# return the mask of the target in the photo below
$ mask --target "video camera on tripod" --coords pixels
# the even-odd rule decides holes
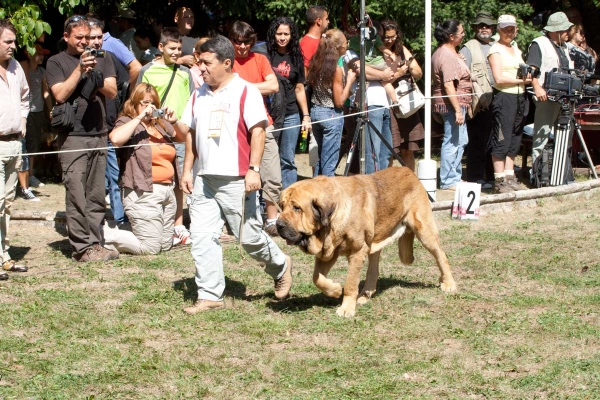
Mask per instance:
[[[559,101],[563,99],[573,100],[580,99],[584,97],[600,97],[600,92],[598,85],[594,86],[587,84],[593,79],[600,79],[600,75],[596,75],[575,69],[562,69],[554,68],[551,72],[546,72],[543,86],[550,101]]]

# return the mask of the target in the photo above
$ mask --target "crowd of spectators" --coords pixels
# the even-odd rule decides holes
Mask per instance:
[[[195,21],[192,9],[181,6],[172,18],[175,26],[161,28],[158,38],[152,26],[136,26],[135,12],[125,9],[118,14],[119,40],[105,30],[105,22],[95,14],[71,16],[64,22],[64,50],[43,63],[47,51],[39,41],[34,55],[25,54],[21,65],[13,63],[14,27],[1,20],[0,68],[5,83],[7,71],[13,71],[21,88],[11,105],[18,118],[1,115],[0,151],[11,154],[38,152],[42,132],[47,131],[53,103],[73,106],[73,125],[57,137],[65,193],[67,223],[74,261],[114,260],[120,253],[156,254],[178,245],[191,244],[199,300],[185,311],[191,314],[223,307],[224,278],[221,243],[225,224],[250,255],[262,264],[274,281],[276,298],[286,298],[291,286],[291,259],[275,244],[278,195],[298,179],[295,156],[301,130],[310,134],[309,161],[315,175],[334,176],[343,152],[342,137],[353,137],[353,118],[344,115],[357,111],[358,37],[330,27],[328,10],[312,5],[306,12],[307,31],[303,38],[292,19],[280,16],[271,22],[262,46],[252,25],[236,20],[224,35],[199,38],[190,36]],[[454,190],[463,177],[499,194],[526,188],[516,180],[514,164],[529,106],[526,86],[532,85],[536,106],[533,142],[533,159],[541,153],[561,106],[548,100],[543,87],[544,73],[556,67],[571,67],[593,71],[598,57],[586,44],[583,25],[570,23],[564,13],[551,14],[540,36],[528,48],[527,64],[542,74],[517,76],[518,67],[525,62],[515,40],[519,28],[515,16],[480,12],[471,23],[476,35],[464,44],[466,26],[452,18],[434,27],[438,46],[432,56],[432,110],[443,124],[440,164],[440,189]],[[413,86],[424,73],[406,44],[397,22],[388,18],[368,23],[374,35],[365,42],[369,53],[364,72],[367,80],[365,105],[370,120],[366,127],[366,174],[392,166],[394,152],[412,169],[425,132],[418,112],[404,118],[398,111],[395,88],[402,80]],[[13,157],[5,164],[1,222],[7,219],[18,176],[21,198],[30,201],[38,200],[29,187],[43,185],[34,175],[34,157]],[[4,270],[20,272],[26,267],[16,265],[4,248],[8,222],[1,223]],[[187,200],[192,225],[184,227],[183,208]],[[107,192],[114,221],[105,221]],[[465,151],[467,172],[461,171]]]

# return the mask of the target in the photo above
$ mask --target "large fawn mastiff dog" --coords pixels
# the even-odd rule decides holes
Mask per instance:
[[[313,282],[327,296],[338,298],[343,295],[342,305],[337,309],[337,314],[346,317],[354,316],[357,302],[364,305],[375,292],[379,273],[379,260],[382,247],[398,240],[399,258],[404,265],[414,262],[413,245],[415,235],[435,258],[441,274],[440,281],[442,291],[453,292],[456,287],[446,255],[440,246],[438,234],[427,193],[414,173],[406,167],[393,167],[368,175],[360,175],[349,177],[320,177],[295,183],[282,193],[280,202],[282,210],[277,222],[278,233],[290,245],[298,245],[304,252],[315,256]],[[348,258],[348,272],[343,290],[341,284],[326,277],[340,255]],[[369,261],[365,283],[360,295],[358,291],[362,267],[367,256]]]

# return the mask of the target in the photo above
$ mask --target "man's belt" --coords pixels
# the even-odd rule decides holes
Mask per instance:
[[[20,140],[20,134],[18,133],[13,133],[15,134],[1,135],[0,136],[0,141],[5,141],[5,142],[9,141],[13,141]]]

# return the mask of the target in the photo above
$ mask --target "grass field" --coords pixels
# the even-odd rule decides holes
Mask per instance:
[[[122,256],[117,262],[77,264],[65,257],[68,241],[42,227],[21,234],[18,225],[11,227],[13,247],[33,249],[22,258],[32,267],[30,272],[0,283],[0,399],[94,399],[393,399],[600,399],[600,212],[600,195],[588,200],[540,202],[537,208],[485,216],[478,222],[451,221],[446,215],[435,217],[459,288],[455,295],[446,295],[437,288],[438,273],[433,258],[418,243],[413,266],[400,266],[393,246],[385,249],[377,295],[351,319],[341,319],[334,313],[341,300],[326,298],[311,284],[312,258],[278,241],[295,261],[292,297],[284,302],[273,302],[272,282],[252,260],[242,258],[236,245],[225,246],[227,309],[189,317],[181,311],[195,299],[192,259],[186,247],[159,256],[139,257]],[[345,275],[345,260],[331,272],[340,281]]]

